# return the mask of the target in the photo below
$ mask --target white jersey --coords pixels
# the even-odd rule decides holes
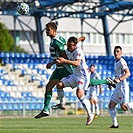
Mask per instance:
[[[100,75],[96,72],[92,73],[91,72],[90,78],[93,79],[101,79]],[[96,90],[98,93],[98,88],[97,90],[98,86],[90,86],[90,88],[89,86],[90,90]]]
[[[68,52],[70,51],[66,50],[66,54],[69,60],[75,61],[77,59],[81,59],[80,65],[78,66],[73,66],[74,71],[73,74],[69,75],[69,76],[62,79],[63,84],[64,82],[64,87],[68,87],[75,88],[75,87],[85,90],[87,90],[89,85],[90,79],[90,73],[88,71],[88,67],[85,61],[84,55],[81,48],[77,47],[73,52]]]
[[[86,76],[84,77],[88,76],[86,77],[90,76],[89,72],[88,71],[88,67],[85,60],[84,55],[81,48],[79,47],[78,47],[72,52],[71,52],[67,50],[66,49],[66,54],[69,60],[75,61],[77,59],[81,59],[80,65],[78,66],[73,66],[74,72],[75,75],[80,76]]]
[[[89,98],[92,98],[96,100],[97,102],[97,97],[99,94],[99,90],[98,86],[90,86],[88,92],[89,90]],[[101,79],[100,75],[96,72],[92,73],[91,72],[90,78],[93,79]]]
[[[115,74],[115,78],[119,78],[124,75],[125,72],[123,71],[128,68],[126,61],[122,58],[121,59],[115,62],[114,68]],[[126,79],[122,80],[119,84],[118,82],[117,87],[118,88],[121,89],[119,88],[124,88],[128,86],[127,81],[126,83]]]
[[[116,89],[115,90],[113,94],[112,95],[111,100],[112,100],[117,103],[121,103],[120,104],[129,102],[129,87],[127,82],[126,79],[122,80],[121,82],[117,83]],[[115,72],[115,78],[119,78],[124,75],[125,72],[123,71],[128,68],[126,61],[122,58],[121,59],[115,62],[115,70],[114,68]]]

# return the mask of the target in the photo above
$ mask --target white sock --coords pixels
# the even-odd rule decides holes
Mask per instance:
[[[60,103],[61,104],[65,104],[64,91],[63,89],[57,89],[58,99],[59,97]]]
[[[95,104],[91,104],[91,109],[92,113],[95,113]]]
[[[128,109],[132,109],[133,111],[133,102],[129,102],[128,104],[127,102],[127,107]]]
[[[99,111],[99,107],[97,103],[95,106],[96,114],[99,115],[100,114]]]
[[[111,119],[112,117],[112,121],[114,126],[118,126],[118,124],[116,114],[116,109],[115,108],[111,108],[110,110],[109,108]]]
[[[90,116],[91,112],[90,107],[90,103],[88,99],[87,100],[86,96],[82,96],[79,100],[80,100],[83,106],[86,111],[88,116]]]

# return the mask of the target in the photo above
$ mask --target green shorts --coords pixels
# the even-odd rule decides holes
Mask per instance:
[[[63,78],[68,76],[69,74],[70,76],[70,72],[65,68],[56,68],[52,74],[50,78],[51,79],[57,79],[61,80]]]

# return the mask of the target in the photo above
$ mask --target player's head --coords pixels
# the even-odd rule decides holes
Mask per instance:
[[[78,44],[78,39],[75,37],[70,37],[67,42],[67,47],[68,51],[72,51],[71,52],[75,50],[76,48],[77,42]]]
[[[92,64],[90,66],[90,71],[92,74],[95,70],[95,66],[96,65]]]
[[[122,54],[122,48],[119,46],[115,46],[114,51],[114,55],[117,61],[118,60],[121,58]]]
[[[52,22],[50,22],[45,25],[46,27],[46,32],[47,36],[51,37],[52,39],[55,35],[56,36],[57,27],[56,23]]]

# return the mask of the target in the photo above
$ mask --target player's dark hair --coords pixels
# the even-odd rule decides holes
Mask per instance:
[[[75,44],[79,43],[78,42],[78,39],[77,38],[72,36],[72,38],[71,36],[68,40],[68,43],[73,42]]]
[[[114,51],[116,49],[120,49],[122,52],[122,47],[118,46],[115,46]]]
[[[95,67],[95,66],[96,65],[92,64],[89,66],[92,67],[92,66]]]
[[[49,27],[54,30],[57,31],[57,26],[55,22],[50,22],[45,25],[45,26],[49,28]]]

